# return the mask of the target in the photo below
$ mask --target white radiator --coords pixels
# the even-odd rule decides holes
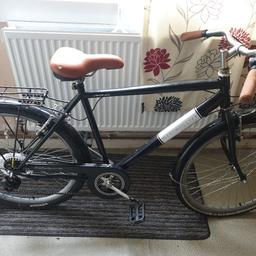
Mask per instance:
[[[109,53],[118,55],[124,59],[125,64],[125,68],[121,70],[108,71],[104,70],[99,71],[92,77],[86,80],[86,89],[91,90],[113,88],[118,88],[137,85],[139,84],[140,57],[141,39],[138,35],[116,34],[103,34],[73,33],[63,32],[63,33],[39,31],[27,31],[9,28],[3,28],[3,34],[4,40],[17,86],[36,87],[46,87],[50,92],[50,96],[65,100],[70,99],[74,94],[71,88],[71,83],[67,82],[59,82],[53,75],[49,67],[49,60],[56,49],[63,46],[67,46],[76,48],[88,53]],[[181,114],[169,113],[151,113],[147,112],[141,113],[142,96],[128,96],[124,97],[103,98],[94,111],[100,130],[109,131],[156,131],[160,130],[178,118]],[[82,122],[72,121],[78,130],[88,130],[88,122]],[[83,118],[84,115],[80,105],[72,114],[78,118]],[[194,125],[191,129],[198,129],[206,120]],[[91,103],[95,103],[94,99]]]

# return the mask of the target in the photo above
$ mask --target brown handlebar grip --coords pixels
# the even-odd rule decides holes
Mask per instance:
[[[207,31],[205,30],[197,30],[199,31],[194,31],[186,32],[182,33],[180,37],[181,41],[184,41],[196,39],[203,37],[203,34]]]
[[[245,104],[249,104],[253,102],[253,99],[255,95],[256,91],[256,69],[251,69],[248,74],[245,81],[239,97],[239,103]]]

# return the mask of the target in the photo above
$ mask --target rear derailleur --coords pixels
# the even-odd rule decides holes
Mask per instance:
[[[2,178],[1,183],[2,186],[6,191],[11,192],[16,189],[18,189],[21,183],[21,182],[20,178],[14,175],[9,175],[11,176],[6,176]]]
[[[15,167],[19,165],[19,163],[26,157],[20,153],[16,153],[14,158],[14,154],[11,152],[9,152],[4,149],[0,149],[0,156],[1,154],[0,161],[0,171],[2,175],[2,179],[0,179],[0,184],[6,191],[10,192],[16,189],[18,189],[21,184],[21,180],[17,175],[17,173],[14,173],[15,169]]]

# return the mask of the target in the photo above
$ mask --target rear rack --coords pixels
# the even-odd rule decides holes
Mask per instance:
[[[40,105],[44,105],[45,103],[45,99],[47,98],[48,90],[45,88],[40,88],[20,87],[16,87],[0,86],[0,99],[8,99],[17,100],[17,101],[25,104]]]

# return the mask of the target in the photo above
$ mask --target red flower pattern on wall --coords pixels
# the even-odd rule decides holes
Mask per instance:
[[[146,52],[146,56],[144,59],[144,71],[147,72],[153,72],[154,76],[158,76],[160,72],[161,69],[166,69],[170,68],[170,65],[166,62],[168,62],[172,59],[169,58],[170,54],[164,49],[157,48],[155,49],[150,49],[150,50]]]
[[[230,31],[231,35],[235,38],[241,43],[248,48],[249,48],[250,42],[251,41],[249,33],[248,33],[244,30],[240,28],[231,28]],[[219,45],[219,49],[230,49],[232,47],[227,41],[225,37],[222,37]]]

